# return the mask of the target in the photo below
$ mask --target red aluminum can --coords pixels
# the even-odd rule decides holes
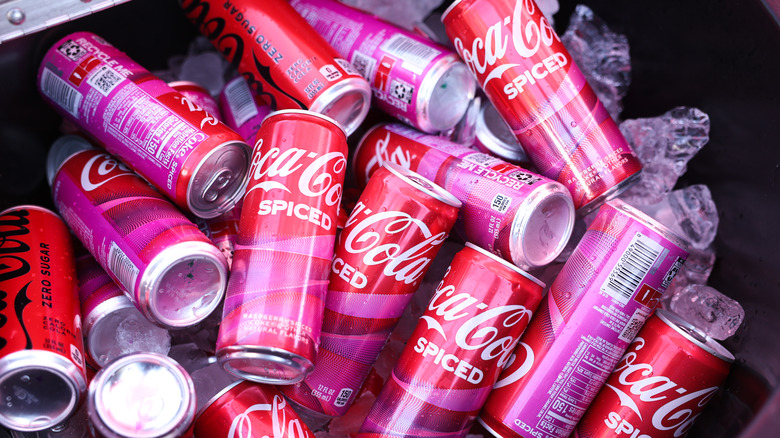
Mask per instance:
[[[544,284],[524,271],[474,245],[467,243],[465,248],[456,254],[423,314],[392,373],[363,424],[359,437],[466,437],[502,369],[508,360],[541,300]]]
[[[570,191],[579,214],[584,215],[594,210],[605,201],[618,195],[639,179],[641,165],[614,121],[601,103],[555,32],[533,0],[457,0],[443,13],[442,20],[448,36],[491,102],[509,126],[540,173],[565,185]]]
[[[448,192],[412,171],[391,163],[387,163],[373,175],[352,211],[337,245],[330,275],[321,340],[316,369],[301,383],[283,388],[284,394],[293,401],[315,412],[333,416],[344,415],[356,397],[386,341],[420,284],[456,220],[460,202]]]
[[[218,103],[207,89],[195,82],[189,81],[174,81],[168,83],[169,86],[184,96],[186,105],[192,104],[199,107],[203,111],[222,120],[221,111]]]
[[[43,98],[65,118],[95,139],[112,154],[123,161],[182,209],[203,218],[216,217],[229,209],[239,200],[246,178],[251,150],[239,135],[201,107],[175,90],[97,35],[87,32],[76,32],[61,39],[46,52],[38,72],[38,86]]]
[[[37,206],[18,206],[3,211],[0,215],[0,397],[0,425],[19,431],[35,431],[47,429],[60,424],[76,410],[86,394],[87,385],[84,362],[84,352],[74,256],[69,231],[64,222],[53,212]]]
[[[300,381],[313,369],[318,347],[331,262],[333,256],[338,210],[342,194],[347,154],[346,135],[336,122],[323,115],[303,110],[284,110],[269,115],[259,131],[240,219],[239,230],[217,344],[217,357],[226,369],[239,377],[264,383],[291,384]]]
[[[272,386],[260,384],[243,380],[231,384],[208,402],[198,415],[195,424],[195,437],[232,437],[314,438],[314,435],[299,417],[279,391]]]
[[[735,357],[717,342],[703,335],[692,325],[673,313],[659,308],[640,331],[600,392],[578,424],[572,437],[579,438],[624,436],[628,438],[674,438],[686,436],[696,419],[724,382]]]
[[[249,83],[251,88],[269,102],[276,109],[306,109],[329,116],[341,124],[349,135],[365,120],[370,105],[371,89],[367,81],[344,59],[284,0],[236,0],[229,2],[218,0],[182,0],[181,5],[187,18],[206,36]]]

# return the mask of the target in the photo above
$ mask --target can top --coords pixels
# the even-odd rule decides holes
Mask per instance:
[[[338,121],[347,135],[353,133],[364,121],[370,108],[372,92],[369,83],[362,77],[353,77],[341,81],[327,89],[310,105],[310,111],[328,116]]]
[[[420,190],[435,199],[446,204],[457,208],[461,208],[462,204],[455,196],[441,187],[415,172],[397,164],[390,162],[386,162],[382,165],[392,173],[410,185]]]
[[[230,210],[241,198],[248,176],[251,153],[251,148],[243,141],[232,140],[218,145],[211,150],[197,165],[191,175],[186,192],[187,207],[197,216],[206,219],[216,217]]]
[[[523,147],[519,144],[504,120],[500,116],[494,106],[487,100],[480,110],[479,114],[476,121],[475,131],[476,137],[481,145],[490,152],[500,157],[512,162],[527,162],[529,159]]]
[[[441,17],[441,18],[442,23],[445,19],[445,18],[458,4],[462,2],[462,0],[455,0],[443,13]]]
[[[469,70],[456,54],[452,53],[436,61],[422,83],[417,94],[417,117],[420,129],[426,132],[433,133],[450,130],[464,117],[475,94],[477,85],[474,78]]]
[[[619,198],[614,198],[604,203],[639,221],[646,226],[657,232],[676,245],[686,251],[688,251],[690,246],[687,240],[678,235],[670,229],[653,218]]]
[[[466,247],[470,248],[477,251],[486,256],[500,263],[510,269],[516,272],[530,280],[542,288],[546,286],[543,282],[524,270],[517,266],[491,253],[480,247],[469,242],[467,242]]]
[[[283,110],[279,110],[272,112],[265,117],[263,123],[267,120],[273,117],[280,116],[286,114],[304,114],[320,118],[325,120],[335,125],[344,133],[345,137],[348,135],[343,125],[334,119],[326,115],[321,113],[308,110],[298,109],[285,109]]]
[[[179,364],[166,356],[154,353],[138,353],[121,356],[99,371],[90,385],[88,401],[89,416],[96,428],[105,437],[120,437],[147,438],[166,436],[179,436],[188,429],[194,419],[196,406],[194,385],[191,378]]]
[[[50,186],[60,168],[67,159],[81,151],[95,148],[90,142],[82,137],[75,135],[63,135],[53,142],[47,157],[46,168],[47,179]]]
[[[657,309],[656,314],[659,319],[679,333],[684,337],[706,352],[728,363],[732,363],[736,358],[728,350],[715,340],[710,337],[705,335],[692,324],[688,322],[678,315],[665,309]]]

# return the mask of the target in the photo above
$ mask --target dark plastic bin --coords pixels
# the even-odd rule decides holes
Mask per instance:
[[[691,162],[678,187],[699,183],[708,184],[719,210],[720,226],[715,244],[718,258],[709,284],[740,302],[745,310],[745,322],[735,336],[723,343],[737,358],[724,389],[705,411],[689,436],[700,437],[767,437],[780,435],[780,335],[780,234],[775,230],[780,224],[780,141],[773,128],[780,128],[780,29],[777,12],[780,8],[778,1],[720,1],[698,2],[589,0],[580,2],[589,6],[615,31],[627,35],[631,50],[633,80],[624,104],[622,119],[657,116],[678,105],[698,107],[711,117],[711,140]],[[0,209],[28,202],[53,208],[44,172],[46,151],[58,134],[60,119],[39,97],[34,84],[41,55],[54,41],[69,32],[87,30],[99,34],[151,71],[165,69],[168,57],[184,53],[197,31],[184,19],[176,0],[134,0],[88,16],[0,44]],[[577,2],[563,1],[555,23],[561,34]]]

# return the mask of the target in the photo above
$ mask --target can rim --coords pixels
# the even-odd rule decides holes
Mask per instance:
[[[640,210],[620,198],[614,198],[604,203],[607,205],[634,219],[639,220],[643,225],[647,226],[675,244],[686,252],[690,250],[690,245],[688,241],[664,225]]]
[[[437,184],[409,169],[392,162],[385,162],[382,166],[408,184],[437,200],[458,209],[462,207],[462,202],[449,192]],[[416,180],[418,180],[431,186],[427,187]]]
[[[262,123],[264,124],[267,120],[273,117],[286,114],[305,114],[323,119],[333,124],[338,127],[341,131],[347,138],[347,134],[345,128],[337,121],[329,116],[320,113],[315,111],[302,109],[283,109],[274,111],[265,116]]]
[[[0,211],[0,215],[4,215],[12,211],[20,209],[34,210],[50,214],[60,219],[61,220],[60,215],[56,212],[48,208],[32,204],[21,204],[16,206],[10,207],[4,210]]]
[[[433,126],[430,115],[431,109],[430,104],[431,98],[436,88],[436,86],[444,75],[456,68],[460,68],[465,69],[466,76],[470,79],[468,85],[465,96],[468,102],[474,99],[477,87],[476,82],[467,67],[460,59],[457,54],[445,52],[443,56],[431,66],[428,74],[422,82],[418,92],[415,104],[416,106],[416,117],[421,130],[428,133],[446,131],[455,127],[464,116],[469,109],[469,105],[465,105],[463,110],[452,125],[448,126]]]
[[[718,342],[709,336],[705,335],[701,336],[703,333],[691,323],[687,321],[680,316],[666,309],[660,308],[655,312],[659,319],[695,345],[713,356],[728,363],[735,362],[735,356]]]
[[[456,0],[443,12],[440,20],[443,22],[445,19],[445,18],[451,11],[456,6],[462,2],[462,0]]]
[[[184,80],[176,80],[165,83],[170,87],[178,91],[180,90],[176,87],[195,87],[200,91],[204,91],[208,94],[211,95],[207,88],[200,84],[194,81]]]
[[[481,106],[475,125],[475,129],[476,139],[490,152],[506,160],[517,162],[530,161],[522,146],[518,143],[516,148],[511,147],[494,133],[487,125],[485,118],[486,111],[490,108],[497,114],[495,107],[486,99],[484,100],[488,103]],[[502,123],[507,123],[501,119]]]
[[[465,246],[472,249],[477,251],[484,255],[489,257],[494,260],[500,263],[530,280],[542,288],[546,288],[546,284],[521,268],[476,245],[470,242],[466,242]]]
[[[246,380],[239,379],[232,382],[219,391],[213,396],[199,409],[195,417],[195,422],[197,422],[204,412],[208,409],[215,403],[224,395],[235,387],[241,384],[250,381]],[[233,376],[233,374],[230,375]]]
[[[218,350],[216,353],[218,361],[226,371],[239,378],[258,383],[275,385],[276,384],[294,384],[304,380],[307,375],[314,369],[314,365],[306,358],[282,349],[274,347],[266,347],[242,345],[232,345]],[[300,371],[299,375],[292,379],[272,378],[249,373],[231,366],[230,362],[234,360],[249,360],[247,359],[262,360],[288,366],[292,369],[296,369]]]
[[[231,209],[239,202],[244,192],[249,176],[250,167],[252,152],[252,147],[242,140],[235,139],[227,141],[216,146],[202,157],[193,171],[187,184],[186,191],[186,206],[192,214],[204,219],[211,219],[219,216]],[[216,154],[231,146],[237,146],[232,149],[244,151],[245,156],[245,160],[239,162],[246,162],[245,169],[236,190],[220,204],[217,204],[217,208],[208,209],[196,208],[193,203],[192,183],[199,174],[202,168],[211,157]],[[210,177],[214,179],[217,175],[215,174]]]
[[[335,85],[327,89],[312,102],[308,110],[309,111],[319,114],[332,120],[339,126],[347,137],[357,129],[364,121],[370,109],[371,105],[372,90],[368,81],[361,76],[346,78]],[[337,100],[327,98],[331,96],[336,95],[344,89],[347,89],[354,84],[356,85],[353,91],[358,92],[363,98],[363,104],[357,117],[348,124],[343,125],[330,117],[318,112],[328,107]],[[302,111],[300,110],[290,110],[293,111]]]

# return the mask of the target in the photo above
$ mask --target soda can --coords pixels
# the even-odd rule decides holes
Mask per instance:
[[[273,110],[271,106],[266,103],[250,89],[246,79],[242,76],[238,76],[227,82],[220,94],[219,101],[223,114],[225,123],[239,134],[249,145],[254,145],[258,131],[263,121]]]
[[[228,3],[218,0],[182,0],[181,5],[187,18],[205,35],[249,83],[250,88],[271,104],[274,109],[303,109],[323,114],[337,121],[349,135],[354,132],[366,117],[370,106],[371,89],[367,81],[344,59],[284,0],[235,0]]]
[[[219,121],[214,115],[181,94],[98,36],[87,32],[76,32],[61,39],[46,52],[38,73],[38,86],[43,99],[65,118],[95,139],[113,155],[125,162],[183,210],[204,218],[215,217],[230,209],[240,199],[246,178],[251,150],[239,135]]]
[[[84,362],[84,349],[76,279],[75,263],[69,231],[59,216],[45,208],[29,205],[11,207],[0,214],[0,347],[0,425],[19,431],[37,431],[50,428],[62,422],[75,412],[85,395],[87,386]]]
[[[151,330],[164,330],[155,326],[143,316],[128,297],[110,276],[90,254],[84,254],[76,258],[76,270],[78,278],[78,287],[83,323],[83,331],[87,361],[89,365],[96,369],[100,369],[122,352],[129,342],[120,342],[117,333],[120,326],[127,321],[136,321],[136,324],[144,324],[138,328],[147,332]],[[132,343],[140,348],[144,345],[143,340],[136,340]]]
[[[530,164],[530,160],[522,146],[518,142],[505,122],[497,112],[494,106],[489,102],[485,102],[480,109],[475,125],[475,137],[473,146],[480,151],[491,154],[511,163],[516,164],[522,167],[528,168]]]
[[[337,214],[342,193],[347,153],[346,134],[335,121],[318,113],[302,110],[282,110],[268,116],[261,127],[253,156],[250,177],[243,203],[238,236],[217,343],[217,358],[226,370],[241,378],[271,384],[291,384],[300,381],[313,369],[318,347],[331,262],[333,256]]]
[[[242,202],[241,200],[239,203],[227,212],[215,218],[207,219],[198,218],[194,222],[198,227],[224,255],[227,261],[228,269],[232,268],[232,262],[236,243],[238,236]]]
[[[716,341],[699,333],[695,327],[674,313],[659,308],[647,321],[624,355],[600,392],[578,424],[572,436],[576,438],[625,436],[636,438],[669,438],[686,436],[699,415],[724,382],[735,358],[732,354]]]
[[[73,136],[63,136],[52,145],[47,161],[47,174],[52,190],[54,203],[65,221],[84,246],[128,296],[147,319],[165,328],[180,328],[192,326],[206,318],[219,304],[226,288],[228,271],[224,256],[184,214],[129,168],[103,150],[92,147],[84,138]]]
[[[183,367],[169,357],[155,353],[136,353],[119,357],[98,372],[89,386],[88,401],[88,415],[95,436],[99,438],[139,438],[143,437],[166,438],[192,437],[193,424],[196,413],[196,394],[192,379]]]
[[[619,199],[615,199],[604,204],[549,289],[546,300],[539,307],[515,352],[515,360],[503,371],[478,420],[497,437],[541,436],[546,437],[568,437],[645,321],[656,307],[660,298],[687,257],[687,243],[662,225]]]
[[[287,437],[314,438],[314,435],[296,413],[276,387],[243,380],[235,382],[213,397],[199,413],[195,423],[195,435],[199,437],[236,437],[240,436],[263,437]]]
[[[189,81],[173,81],[168,83],[168,86],[180,93],[186,100],[190,104],[197,106],[208,114],[222,120],[221,110],[219,104],[207,89],[195,82]]]
[[[399,124],[384,124],[373,127],[359,143],[353,159],[354,174],[359,185],[364,185],[370,175],[384,163],[391,162],[402,165],[429,179],[454,195],[463,203],[455,229],[463,239],[487,250],[524,269],[529,269],[543,266],[555,259],[565,246],[573,230],[574,218],[574,206],[569,193],[563,185],[486,154],[437,136],[424,134]]]
[[[374,105],[389,114],[425,132],[436,133],[450,130],[462,119],[475,92],[476,84],[465,65],[453,51],[413,32],[402,29],[365,12],[332,0],[293,0],[289,3],[324,38],[343,56],[350,61],[353,66],[370,84],[375,99]]]
[[[329,416],[340,416],[345,414],[356,397],[380,352],[414,294],[455,222],[460,202],[448,192],[415,173],[392,163],[387,163],[373,175],[352,211],[337,245],[331,268],[317,367],[304,381],[281,389],[288,398],[311,411]]]
[[[457,0],[441,15],[444,27],[457,52],[474,75],[485,94],[508,125],[540,173],[565,185],[571,193],[579,215],[584,215],[595,210],[605,201],[617,196],[639,179],[641,164],[609,114],[592,89],[542,12],[533,0]]]
[[[406,345],[389,379],[378,396],[360,431],[363,436],[412,437],[466,437],[503,367],[507,362],[542,298],[543,283],[524,271],[468,242],[465,248],[456,254]]]

